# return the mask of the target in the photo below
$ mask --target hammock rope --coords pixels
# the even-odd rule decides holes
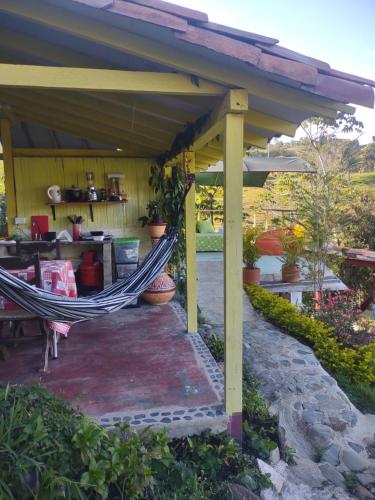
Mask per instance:
[[[10,274],[0,266],[0,293],[23,309],[46,320],[71,323],[95,318],[118,310],[129,304],[146,290],[164,269],[171,256],[178,237],[177,229],[172,226],[151,250],[137,269],[127,278],[118,281],[108,288],[88,298],[71,298],[36,288]]]

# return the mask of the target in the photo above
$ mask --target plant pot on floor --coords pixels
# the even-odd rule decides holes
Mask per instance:
[[[260,268],[243,268],[243,281],[244,285],[248,285],[252,284],[255,285],[259,285],[260,281]]]
[[[282,267],[282,281],[284,282],[291,283],[295,283],[301,280],[301,271],[299,266],[297,265],[285,265],[285,263]]]
[[[171,300],[174,296],[176,292],[176,287],[174,282],[170,276],[164,271],[162,274],[158,276],[152,284],[147,289],[142,295],[142,299],[151,305],[161,305],[165,304]]]
[[[150,235],[152,239],[161,238],[161,237],[164,233],[166,228],[167,223],[149,223],[148,226]]]

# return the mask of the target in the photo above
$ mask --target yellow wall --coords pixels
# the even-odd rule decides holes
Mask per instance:
[[[67,216],[73,214],[82,215],[85,219],[83,230],[102,229],[107,230],[117,236],[141,236],[145,247],[148,243],[148,231],[141,228],[138,218],[146,214],[145,207],[152,194],[148,185],[149,170],[152,160],[146,159],[112,158],[15,158],[15,175],[17,210],[19,217],[26,217],[25,230],[30,231],[30,215],[49,215],[49,226],[51,230],[72,229]],[[128,200],[126,205],[94,205],[94,223],[89,220],[89,207],[73,205],[56,207],[56,221],[53,221],[51,210],[47,205],[48,200],[46,190],[51,184],[57,184],[63,189],[74,185],[83,189],[87,189],[86,174],[89,170],[95,173],[95,187],[99,189],[106,186],[106,173],[119,172],[125,175],[123,183]],[[10,235],[15,228],[10,226]]]

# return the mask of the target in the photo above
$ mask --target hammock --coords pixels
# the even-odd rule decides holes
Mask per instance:
[[[87,298],[80,298],[74,299],[33,287],[27,283],[13,276],[0,266],[0,293],[23,309],[36,315],[46,320],[71,323],[95,318],[118,310],[129,304],[146,290],[164,269],[172,254],[174,246],[177,240],[177,231],[176,227],[171,227],[167,232],[152,249],[138,268],[127,278],[119,281],[103,291]]]

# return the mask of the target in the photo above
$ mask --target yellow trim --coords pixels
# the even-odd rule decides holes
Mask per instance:
[[[225,116],[224,157],[224,316],[225,338],[225,404],[226,412],[230,415],[242,412],[242,334],[243,324],[242,269],[242,218],[243,162],[243,140],[244,118],[243,114],[236,114],[230,113]]]
[[[207,96],[224,95],[227,89],[223,86],[200,79],[198,85],[194,84],[190,76],[173,73],[148,72],[66,67],[57,67],[28,65],[0,64],[0,86],[13,87],[76,90],[103,91],[134,93],[144,93],[178,95],[178,94]]]
[[[17,214],[17,207],[16,194],[15,179],[11,132],[11,123],[9,119],[5,118],[1,118],[0,122],[1,142],[3,150],[4,175],[6,196],[7,200],[7,213],[8,227],[12,225],[14,218]]]
[[[187,316],[187,329],[188,333],[193,333],[198,331],[197,312],[197,285],[196,256],[196,233],[195,210],[195,183],[193,183],[185,200],[185,236],[186,250],[185,255],[187,276],[186,274]],[[183,154],[185,167],[188,173],[194,174],[195,170],[195,152],[186,152]]]

